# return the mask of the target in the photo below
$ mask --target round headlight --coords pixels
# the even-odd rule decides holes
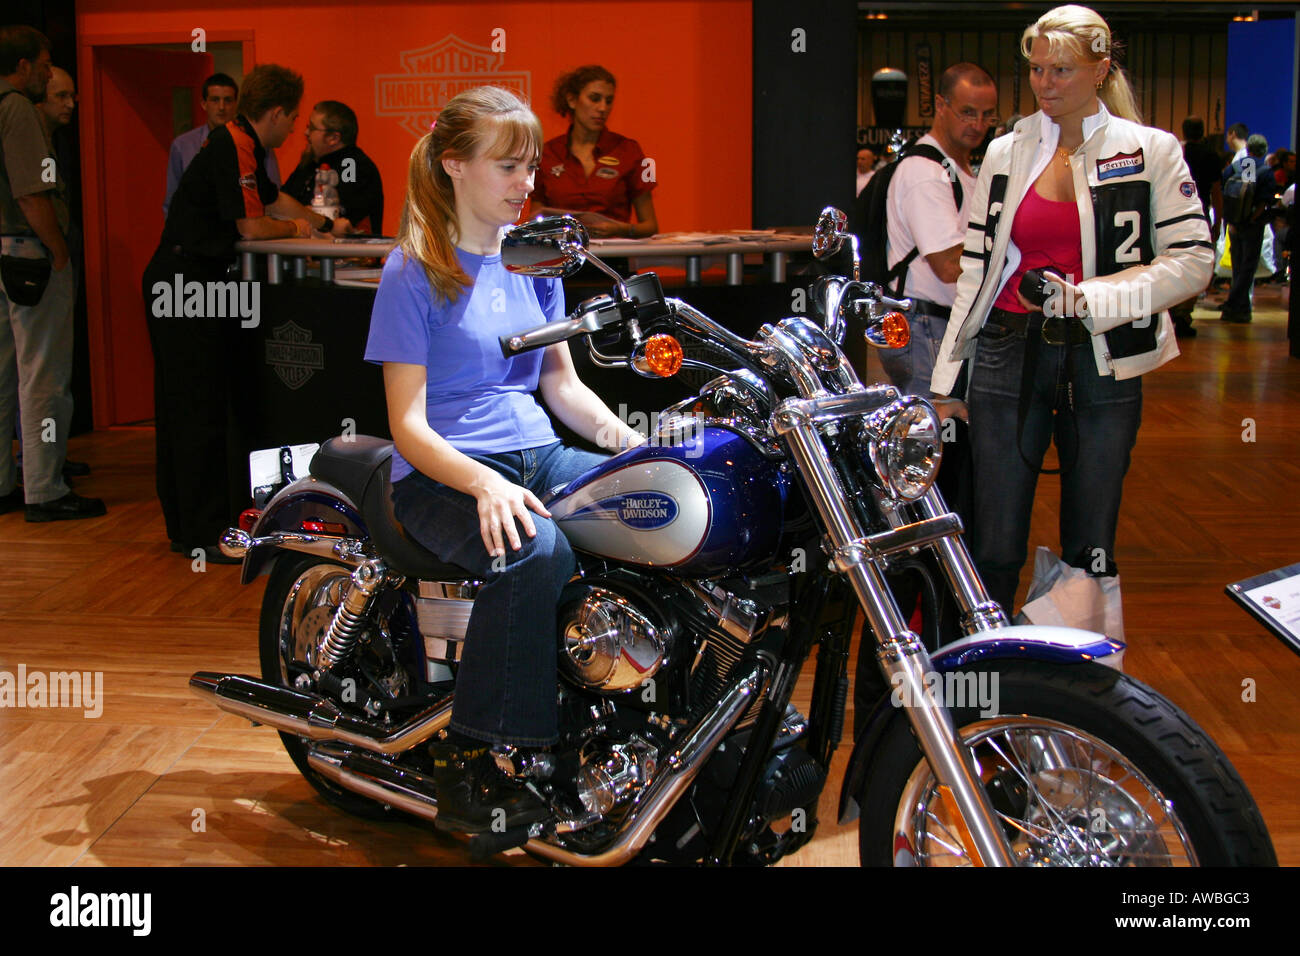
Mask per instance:
[[[942,445],[939,420],[936,412],[925,400],[915,396],[909,396],[874,412],[863,423],[869,442],[871,462],[882,485],[891,495],[910,501],[917,500],[925,495],[937,476],[942,456]]]

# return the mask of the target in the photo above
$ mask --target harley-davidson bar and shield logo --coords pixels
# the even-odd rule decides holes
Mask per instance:
[[[271,330],[271,338],[266,341],[266,362],[275,369],[276,374],[289,389],[296,390],[306,383],[315,371],[324,369],[324,348],[322,344],[312,344],[312,332],[299,326],[291,320]]]
[[[404,74],[376,75],[376,115],[401,117],[401,126],[417,137],[423,136],[449,100],[459,93],[477,86],[494,85],[509,89],[526,102],[530,100],[531,72],[503,72],[504,54],[490,47],[470,44],[452,33],[432,45],[399,53]]]

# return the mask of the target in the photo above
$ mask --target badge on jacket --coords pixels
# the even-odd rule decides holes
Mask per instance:
[[[1142,173],[1144,169],[1143,151],[1140,147],[1135,153],[1118,153],[1113,156],[1097,160],[1097,176],[1098,180],[1127,176]]]

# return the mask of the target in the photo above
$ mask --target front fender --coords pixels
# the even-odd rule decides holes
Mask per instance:
[[[936,673],[947,673],[975,662],[1002,659],[1039,661],[1064,665],[1086,662],[1095,662],[1120,670],[1125,644],[1104,635],[1072,628],[1037,625],[1020,625],[977,632],[939,648],[930,658]],[[874,751],[897,708],[891,705],[892,692],[885,692],[876,702],[857,740],[846,771],[839,802],[839,823],[845,824],[857,818],[860,812],[859,798],[865,786],[867,773]]]
[[[316,519],[329,524],[342,525],[345,531],[339,537],[369,537],[359,508],[349,497],[329,482],[308,476],[293,482],[282,489],[268,502],[251,531],[253,539],[279,531],[300,531],[305,520]],[[262,572],[267,562],[275,556],[276,549],[265,545],[250,549],[245,557],[241,571],[241,584],[247,584]]]

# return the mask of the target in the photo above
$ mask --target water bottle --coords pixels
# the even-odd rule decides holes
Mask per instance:
[[[316,214],[333,219],[340,218],[341,210],[337,188],[338,176],[336,172],[330,168],[328,164],[321,164],[317,169],[315,175],[315,183],[311,208]]]

